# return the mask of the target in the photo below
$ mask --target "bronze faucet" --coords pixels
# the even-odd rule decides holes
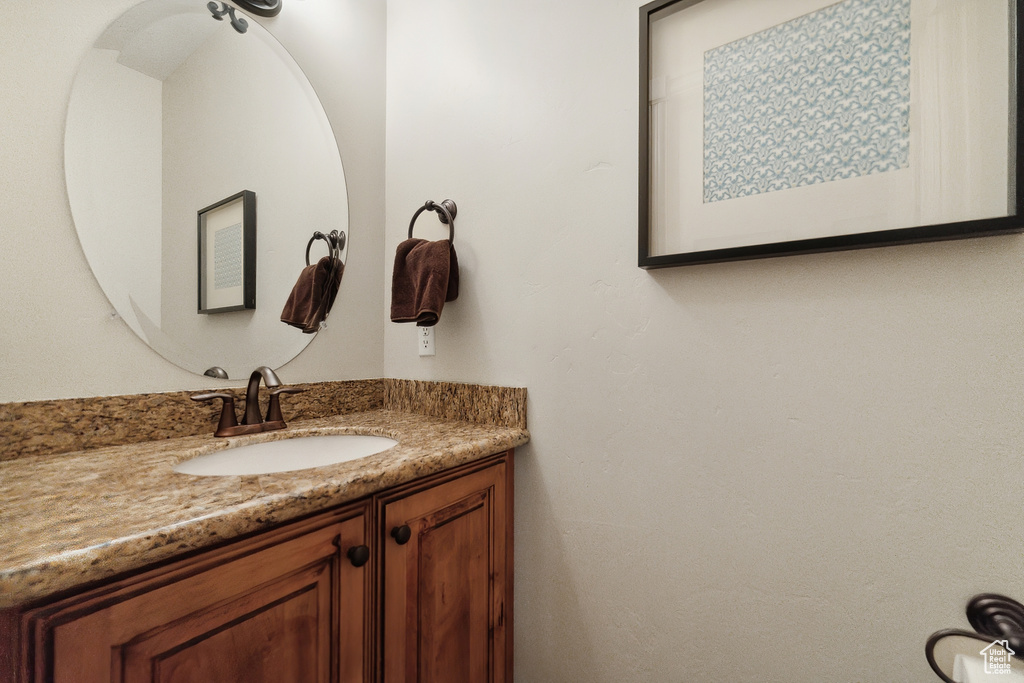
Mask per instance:
[[[265,366],[261,366],[252,372],[247,386],[246,395],[245,414],[241,425],[254,425],[263,423],[263,419],[260,413],[258,400],[258,396],[261,376],[269,390],[281,386],[281,381],[271,368]]]
[[[242,424],[238,424],[234,406],[235,397],[229,393],[215,392],[192,395],[191,399],[196,401],[223,400],[221,416],[214,437],[226,437],[283,429],[287,426],[280,410],[280,395],[286,393],[301,393],[304,389],[293,387],[282,387],[280,379],[272,369],[266,366],[259,366],[251,375],[246,391],[246,405]],[[266,419],[262,417],[259,407],[259,388],[261,377],[269,390],[271,388]]]

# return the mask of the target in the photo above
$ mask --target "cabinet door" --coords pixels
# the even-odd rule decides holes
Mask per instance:
[[[382,664],[384,683],[497,683],[511,680],[511,504],[511,457],[502,457],[496,463],[399,498],[382,500],[383,591]]]
[[[366,626],[371,584],[370,565],[356,568],[345,555],[350,547],[364,545],[367,534],[365,509],[321,516],[174,565],[152,575],[59,604],[37,619],[37,671],[51,672],[40,679],[63,683],[212,683],[368,683]]]

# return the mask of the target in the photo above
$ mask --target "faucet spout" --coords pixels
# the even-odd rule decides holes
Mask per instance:
[[[281,386],[281,381],[273,370],[266,366],[260,366],[251,374],[246,391],[245,415],[242,424],[247,425],[261,424],[263,420],[259,406],[259,389],[261,377],[268,389]]]
[[[216,437],[230,437],[260,433],[265,431],[280,430],[287,427],[282,414],[280,403],[280,394],[302,393],[306,389],[298,387],[283,387],[281,381],[271,368],[261,365],[252,373],[247,387],[245,412],[242,424],[237,424],[234,408],[234,394],[219,392],[198,394],[190,397],[196,401],[207,401],[217,398],[224,400],[220,421],[214,435]],[[266,421],[262,417],[259,406],[259,388],[261,379],[270,390]]]

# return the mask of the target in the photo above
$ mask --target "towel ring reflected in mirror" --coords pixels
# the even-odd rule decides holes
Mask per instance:
[[[452,199],[445,199],[439,204],[429,200],[413,214],[409,227],[408,236],[411,239],[413,235],[413,229],[417,219],[424,210],[431,210],[437,212],[440,222],[449,226],[449,241],[454,242],[454,220],[457,214],[457,205]]]
[[[307,243],[305,255],[305,262],[308,267],[310,264],[310,250],[314,241],[321,239],[327,241],[331,257],[340,260],[341,255],[346,243],[346,235],[344,231],[333,230],[329,234],[325,234],[319,231],[315,231]]]

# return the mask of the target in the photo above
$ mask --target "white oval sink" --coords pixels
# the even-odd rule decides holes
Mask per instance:
[[[301,470],[345,462],[377,454],[397,445],[397,441],[382,436],[347,434],[335,434],[299,437],[238,446],[199,456],[179,464],[173,468],[176,472],[201,476],[256,475]]]

